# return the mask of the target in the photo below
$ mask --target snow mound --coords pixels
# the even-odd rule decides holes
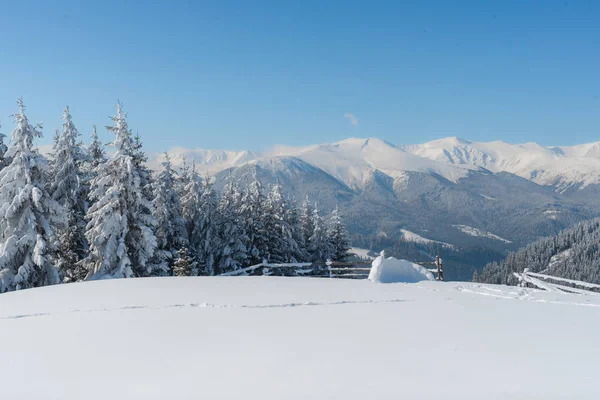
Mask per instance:
[[[382,251],[382,254],[373,261],[371,270],[368,279],[373,282],[384,283],[412,283],[429,280],[432,281],[434,280],[433,274],[420,265],[404,260],[400,260],[392,257],[386,258]]]

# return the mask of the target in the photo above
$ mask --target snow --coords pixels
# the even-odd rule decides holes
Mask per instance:
[[[0,295],[0,397],[4,399],[118,400],[125,399],[345,399],[461,399],[600,398],[600,387],[595,383],[600,352],[596,334],[600,328],[600,297],[541,292],[523,288],[466,283],[430,282],[377,285],[365,280],[258,277],[194,277],[106,280],[20,291]]]
[[[413,283],[426,280],[433,281],[434,279],[433,275],[425,268],[417,264],[404,260],[400,260],[392,257],[386,258],[383,253],[373,261],[368,279],[373,282],[380,283]]]
[[[350,248],[349,252],[356,255],[357,256],[361,259],[366,260],[372,260],[375,258],[370,254],[374,253],[370,250],[356,247],[351,247],[353,248]]]
[[[449,137],[421,144],[398,146],[376,138],[352,138],[329,144],[321,144],[303,147],[277,146],[263,153],[247,151],[229,151],[198,149],[174,148],[169,151],[174,157],[174,164],[178,166],[183,157],[195,160],[201,173],[211,175],[229,168],[260,160],[288,157],[295,157],[324,171],[354,189],[363,187],[378,170],[395,179],[406,179],[406,171],[432,173],[437,174],[455,183],[473,171],[509,172],[541,185],[554,186],[557,191],[563,191],[574,185],[580,188],[600,182],[600,142],[573,146],[544,147],[534,143],[512,144],[501,141],[487,142],[474,142],[454,137]],[[154,157],[152,164],[157,167],[160,161]]]
[[[493,234],[476,228],[465,225],[452,225],[456,228],[462,232],[470,236],[479,237],[483,237],[500,241],[508,244],[512,242],[499,236]]]
[[[448,243],[437,241],[423,237],[413,232],[403,229],[400,230],[402,237],[405,241],[418,243],[425,244],[439,244],[445,247],[450,248],[454,248],[454,246]]]

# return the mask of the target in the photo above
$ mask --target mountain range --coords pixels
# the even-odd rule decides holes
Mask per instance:
[[[267,152],[237,151],[174,148],[169,151],[176,165],[181,163],[183,158],[194,160],[199,171],[214,178],[217,188],[232,179],[243,183],[256,177],[265,185],[279,182],[286,193],[300,200],[308,195],[325,214],[338,205],[345,216],[355,244],[360,247],[391,246],[398,242],[412,242],[423,247],[426,255],[435,247],[459,253],[465,248],[479,248],[491,250],[490,259],[478,261],[477,265],[467,264],[474,269],[481,268],[485,262],[500,258],[506,253],[542,237],[553,235],[579,221],[600,216],[600,143],[571,146],[545,147],[534,143],[510,144],[502,141],[486,142],[473,142],[455,137],[451,137],[415,145],[397,145],[375,138],[362,139],[353,138],[330,144],[321,144],[303,147],[277,146]],[[473,273],[466,267],[464,274]]]

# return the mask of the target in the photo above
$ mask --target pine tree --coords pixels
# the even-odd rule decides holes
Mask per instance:
[[[87,149],[89,158],[90,171],[94,171],[101,164],[106,163],[106,154],[104,150],[104,147],[100,141],[97,132],[96,126],[93,125],[91,137],[92,141]]]
[[[156,233],[158,246],[155,254],[156,262],[159,266],[159,270],[167,271],[171,271],[179,249],[187,243],[184,221],[181,215],[181,203],[179,195],[177,191],[177,179],[176,172],[172,168],[171,162],[168,153],[165,153],[162,165],[163,169],[158,176],[155,182],[154,192],[155,196],[153,203],[155,216],[157,222]]]
[[[275,263],[283,263],[295,261],[294,255],[298,253],[298,245],[294,239],[292,229],[286,218],[288,205],[281,193],[281,189],[279,184],[275,184],[272,188],[267,197],[264,209],[265,232],[266,240],[269,251],[269,261]]]
[[[11,159],[11,163],[0,172],[0,292],[29,288],[59,283],[59,274],[51,256],[53,245],[51,241],[55,228],[65,226],[62,207],[53,200],[46,189],[44,179],[49,164],[33,149],[33,139],[43,136],[40,131],[41,126],[33,127],[25,115],[25,109],[22,99],[18,99],[19,112],[14,115],[16,126],[11,135],[12,142],[6,153],[7,157]]]
[[[117,104],[117,114],[112,118],[114,124],[106,128],[117,136],[112,144],[116,151],[107,163],[99,165],[97,176],[92,180],[90,196],[94,203],[89,209],[87,215],[88,220],[86,236],[90,245],[90,249],[86,262],[88,270],[88,278],[96,278],[104,276],[123,277],[145,276],[154,272],[148,262],[153,254],[157,244],[153,230],[156,223],[151,213],[152,203],[145,190],[144,184],[148,178],[140,161],[142,159],[141,149],[134,145],[121,104]]]
[[[330,257],[332,261],[344,261],[348,256],[348,251],[350,248],[347,231],[345,226],[339,214],[337,206],[332,213],[327,229],[327,233],[329,241]]]
[[[325,261],[331,257],[331,252],[327,235],[327,230],[323,220],[319,212],[317,205],[315,205],[312,213],[311,222],[313,229],[311,237],[309,239],[308,249],[312,262],[321,262]]]
[[[304,244],[304,252],[308,254],[308,248],[310,244],[310,239],[313,234],[314,230],[313,220],[312,216],[312,212],[308,195],[307,195],[302,203],[300,210],[299,222],[300,228],[300,235],[302,236],[302,240]]]
[[[50,190],[53,199],[63,206],[67,219],[67,226],[57,231],[58,237],[58,245],[57,264],[63,276],[64,280],[68,282],[81,280],[85,278],[86,272],[79,262],[83,259],[88,247],[84,235],[86,223],[85,216],[87,209],[88,185],[85,172],[85,165],[87,161],[87,157],[79,140],[79,132],[73,123],[68,106],[63,113],[63,120],[62,131],[58,136],[54,146],[54,157]]]
[[[293,261],[302,262],[309,260],[308,252],[307,251],[305,238],[301,226],[299,210],[296,202],[292,199],[287,199],[285,210],[286,211],[284,219],[291,230],[292,238],[296,245],[295,252],[293,253]]]
[[[196,248],[196,257],[200,267],[206,275],[214,275],[220,273],[218,269],[218,256],[221,252],[220,249],[221,245],[217,227],[220,226],[217,209],[217,197],[210,179],[205,178],[200,201],[198,226],[199,242]]]
[[[182,206],[182,215],[184,222],[190,250],[191,256],[197,260],[199,256],[199,250],[202,245],[202,240],[200,227],[201,215],[201,199],[203,191],[202,181],[195,168],[195,164],[193,164],[190,170],[182,170],[182,177],[180,187],[181,192],[180,195]]]
[[[248,240],[241,218],[240,212],[241,208],[241,193],[239,187],[233,182],[225,185],[222,192],[218,207],[220,226],[219,236],[222,244],[219,256],[219,270],[221,273],[239,269],[247,261],[247,250],[245,244]]]
[[[260,264],[264,259],[268,260],[270,255],[267,241],[265,221],[264,219],[265,213],[264,207],[265,205],[265,198],[263,193],[261,184],[255,176],[253,181],[243,194],[241,204],[241,210],[240,214],[242,222],[248,238],[246,246],[248,250],[248,260],[251,265]]]
[[[190,253],[188,248],[184,246],[177,253],[177,258],[173,266],[173,276],[192,276],[197,274],[197,266],[195,261],[192,257]]]

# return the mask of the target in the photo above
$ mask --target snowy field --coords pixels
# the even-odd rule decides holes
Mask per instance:
[[[467,283],[422,282],[413,284],[377,284],[365,280],[259,277],[200,277],[192,278],[160,278],[99,281],[19,291],[0,295],[0,399],[103,399],[465,399],[600,399],[600,386],[596,383],[600,356],[597,336],[600,329],[600,296],[565,295],[518,288]]]

